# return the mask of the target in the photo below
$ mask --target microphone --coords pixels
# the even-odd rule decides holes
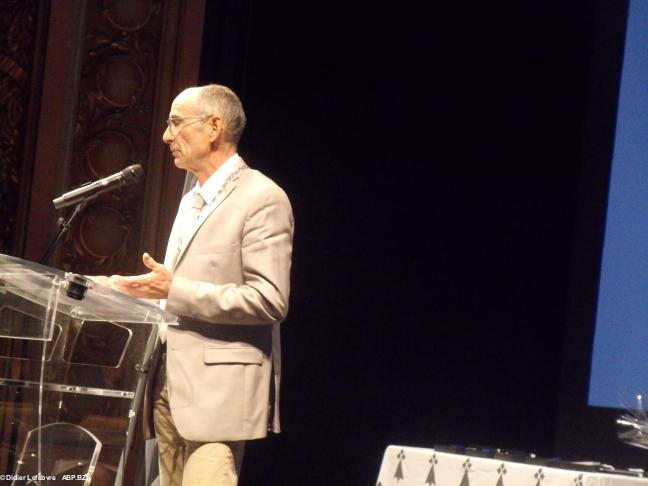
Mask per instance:
[[[78,188],[68,192],[53,200],[54,208],[59,209],[87,200],[93,199],[102,193],[110,191],[119,187],[136,183],[144,177],[144,173],[141,165],[137,164],[128,167],[119,172],[99,180],[84,185]]]

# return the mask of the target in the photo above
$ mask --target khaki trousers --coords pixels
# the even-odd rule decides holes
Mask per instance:
[[[169,407],[165,365],[165,356],[163,356],[157,379],[157,384],[154,396],[153,413],[153,418],[159,454],[160,486],[237,486],[243,457],[245,441],[212,443],[188,441],[181,437],[174,424]]]

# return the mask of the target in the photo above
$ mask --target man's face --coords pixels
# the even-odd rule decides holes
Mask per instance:
[[[197,105],[195,91],[189,90],[179,94],[172,104],[169,116],[169,125],[163,135],[163,141],[168,144],[176,167],[195,173],[201,171],[208,159],[211,149],[209,116],[204,114]]]

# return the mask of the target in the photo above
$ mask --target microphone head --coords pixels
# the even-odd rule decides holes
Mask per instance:
[[[121,172],[123,179],[123,184],[130,184],[140,181],[144,176],[144,172],[142,166],[138,164],[132,165],[122,170]]]

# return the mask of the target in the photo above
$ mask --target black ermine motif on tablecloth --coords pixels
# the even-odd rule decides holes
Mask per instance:
[[[535,486],[542,486],[542,481],[545,477],[545,476],[541,467],[535,474],[534,477],[536,478],[536,482]]]
[[[503,476],[504,478],[504,476],[507,472],[505,463],[501,463],[503,464],[497,469],[498,476],[498,480],[496,484],[496,486],[504,486]]]
[[[461,482],[459,486],[470,486],[469,476],[469,472],[472,466],[470,462],[470,458],[466,458],[466,459],[462,466],[464,470],[464,473]]]
[[[438,462],[436,455],[437,454],[433,454],[432,458],[429,459],[429,464],[430,462],[431,467],[426,480],[425,483],[427,485],[436,485],[435,472],[435,466]]]
[[[397,458],[399,459],[397,468],[394,476],[397,480],[397,482],[404,478],[402,466],[402,463],[405,458],[404,450],[402,450],[398,453]]]
[[[584,478],[582,473],[581,473],[573,480],[575,486],[584,486]]]

